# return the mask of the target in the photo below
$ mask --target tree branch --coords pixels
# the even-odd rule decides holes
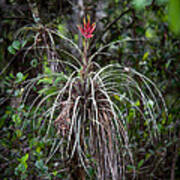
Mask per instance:
[[[111,28],[111,26],[121,19],[124,15],[133,10],[133,8],[132,10],[131,8],[123,12],[115,19],[110,23],[108,24],[102,34],[104,34],[107,30]]]

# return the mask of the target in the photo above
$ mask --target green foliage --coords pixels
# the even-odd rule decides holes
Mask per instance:
[[[25,154],[22,158],[18,159],[19,163],[16,169],[15,170],[15,175],[22,177],[20,178],[22,179],[26,179],[27,178],[27,174],[26,174],[28,166],[27,161],[29,157],[29,156],[28,152],[27,154]]]
[[[37,161],[36,161],[35,165],[38,169],[40,173],[40,176],[45,175],[43,174],[47,173],[48,175],[48,168],[44,163],[42,159],[41,159]],[[41,175],[41,174],[42,174],[42,175]]]
[[[58,26],[58,30],[61,34],[66,35],[66,28],[64,24],[59,24]]]
[[[17,50],[18,51],[26,45],[27,41],[22,40],[21,42],[17,40],[13,41],[12,45],[8,47],[8,49],[9,53],[14,54],[12,55],[16,54]]]
[[[133,3],[136,9],[137,7],[138,11],[140,9],[144,9],[144,8],[152,3],[152,0],[133,0]]]
[[[171,26],[171,28],[176,34],[180,33],[180,20],[179,22],[180,16],[180,12],[179,14],[180,10],[180,1],[178,0],[170,0],[169,7],[169,18]]]

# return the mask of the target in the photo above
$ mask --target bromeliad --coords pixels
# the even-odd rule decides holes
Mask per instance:
[[[95,29],[96,25],[96,23],[90,24],[90,16],[87,16],[87,20],[88,20],[86,23],[86,19],[84,16],[83,22],[83,26],[79,25],[78,26],[79,29],[82,35],[87,39],[94,37],[93,36],[93,34],[92,34]]]

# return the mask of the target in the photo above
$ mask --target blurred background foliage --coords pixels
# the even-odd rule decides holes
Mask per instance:
[[[24,89],[23,82],[29,79],[34,78],[44,72],[48,74],[59,71],[65,73],[64,70],[53,65],[48,69],[47,64],[48,54],[53,57],[57,55],[49,52],[47,53],[42,48],[48,46],[48,41],[52,43],[50,38],[45,38],[48,33],[48,28],[56,29],[61,33],[71,39],[82,48],[82,41],[77,28],[77,24],[80,24],[83,16],[89,14],[97,24],[96,32],[91,44],[91,53],[96,51],[98,47],[114,41],[126,38],[130,38],[139,40],[129,43],[124,43],[118,46],[111,46],[106,49],[111,54],[107,56],[96,57],[96,61],[102,66],[115,62],[135,69],[153,80],[161,91],[164,97],[168,107],[168,120],[173,128],[172,141],[166,146],[152,147],[148,152],[144,151],[143,145],[139,145],[139,157],[137,157],[137,170],[147,166],[145,162],[151,155],[160,156],[164,153],[166,153],[162,168],[158,169],[156,161],[149,162],[157,168],[152,170],[152,175],[150,179],[180,179],[180,148],[179,143],[180,133],[180,60],[180,0],[126,0],[122,1],[118,0],[90,0],[86,1],[80,0],[48,0],[44,1],[40,0],[1,0],[0,5],[0,103],[0,178],[4,180],[17,179],[50,179],[66,179],[66,170],[60,168],[61,162],[58,161],[58,153],[48,165],[45,160],[52,145],[52,139],[45,141],[40,141],[32,134],[31,123],[28,113],[28,104],[22,104],[21,102]],[[63,81],[63,76],[55,80],[50,77],[37,82],[43,89],[33,88],[34,93],[28,97],[28,101],[39,93],[51,93],[45,89],[49,84],[53,84],[51,91],[55,91],[57,81]],[[55,37],[56,47],[50,46],[58,51],[61,49],[69,50],[76,55],[76,51],[72,48],[68,48],[66,43]],[[23,123],[22,118],[26,118],[26,131],[22,127]],[[144,174],[139,173],[138,179],[144,179]],[[93,168],[88,171],[93,178]],[[161,129],[166,128],[165,124],[161,124]],[[147,159],[141,159],[143,153]],[[129,120],[133,114],[129,113]],[[133,168],[129,166],[129,173]],[[64,55],[62,59],[68,58]]]

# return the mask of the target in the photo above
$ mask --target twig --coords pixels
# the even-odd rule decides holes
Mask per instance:
[[[124,15],[133,10],[133,8],[132,10],[131,8],[123,12],[115,19],[105,27],[104,31],[102,31],[102,33],[98,36],[100,37],[96,39],[95,43],[93,43],[93,45],[91,49],[93,52],[93,48],[94,49],[97,42],[101,41],[103,35],[110,29],[113,24],[114,24],[124,16]]]
[[[97,42],[101,39],[104,34],[111,28],[111,26],[121,19],[124,15],[133,10],[131,8],[121,13],[119,16],[106,26],[104,30],[97,40]]]
[[[121,13],[117,18],[112,21],[114,22],[109,23],[106,27],[102,34],[103,34],[109,29],[111,29],[109,28],[124,16],[124,15],[133,10],[131,8]]]

